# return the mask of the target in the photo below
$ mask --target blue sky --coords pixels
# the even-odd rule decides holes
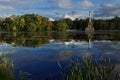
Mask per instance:
[[[6,17],[10,16],[14,14],[17,15],[21,15],[29,13],[31,14],[32,13],[38,14],[49,18],[52,20],[53,19],[70,18],[74,20],[76,18],[84,18],[88,17],[88,14],[89,10],[93,12],[92,13],[93,17],[98,18],[108,18],[118,15],[116,16],[120,16],[120,0],[0,0],[0,17]]]

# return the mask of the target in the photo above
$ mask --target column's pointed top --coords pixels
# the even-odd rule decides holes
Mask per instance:
[[[91,11],[89,11],[89,23],[91,23]]]

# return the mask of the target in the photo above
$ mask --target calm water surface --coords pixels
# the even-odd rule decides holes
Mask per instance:
[[[22,32],[17,33],[15,32],[1,32],[0,35],[0,55],[4,54],[8,54],[7,55],[11,61],[12,60],[15,65],[16,68],[15,69],[16,74],[18,74],[20,69],[21,70],[24,72],[28,72],[30,74],[32,75],[28,76],[28,80],[30,79],[35,80],[44,80],[47,78],[51,79],[52,80],[53,75],[54,76],[54,80],[60,75],[60,71],[61,71],[58,65],[58,62],[60,62],[63,67],[66,67],[71,59],[82,58],[88,58],[92,56],[93,58],[98,59],[102,57],[111,59],[111,63],[116,65],[116,67],[119,71],[120,65],[120,31],[107,32],[102,31],[104,32],[96,32],[91,43],[91,47],[90,49],[88,48],[87,35],[84,34],[84,32],[48,32],[44,33],[40,32],[32,32],[28,33]]]

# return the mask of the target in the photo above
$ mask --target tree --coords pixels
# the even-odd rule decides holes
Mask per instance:
[[[3,23],[2,19],[0,19],[0,31],[2,28],[2,23]]]
[[[16,26],[13,26],[13,31],[17,31],[17,30]]]
[[[73,21],[69,18],[65,18],[67,19],[64,19],[69,28],[69,29],[73,29]]]
[[[12,31],[13,30],[14,22],[11,18],[6,18],[5,21],[5,23],[4,23],[6,27],[7,31]]]
[[[25,19],[23,18],[21,18],[19,23],[20,27],[20,30],[24,30],[25,24]]]
[[[48,21],[46,26],[45,29],[45,30],[50,31],[52,30],[53,24],[52,22]]]
[[[68,26],[65,21],[59,21],[56,25],[56,31],[66,31],[68,28]]]

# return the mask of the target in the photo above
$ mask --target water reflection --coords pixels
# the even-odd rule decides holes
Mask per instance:
[[[94,35],[94,29],[91,18],[91,12],[89,10],[89,21],[88,25],[85,29],[85,31],[88,37],[88,48],[91,48],[91,41]]]
[[[93,55],[93,53],[106,54],[108,55],[111,54],[118,56],[120,56],[119,54],[120,48],[120,41],[119,43],[120,38],[117,37],[116,41],[104,40],[100,41],[92,41],[92,50],[91,48],[92,54],[88,51],[87,50],[87,45],[88,45],[86,41],[80,41],[83,40],[87,40],[87,36],[84,36],[86,35],[82,33],[84,32],[60,32],[58,33],[54,32],[38,33],[34,32],[28,33],[19,33],[13,32],[15,33],[6,32],[2,32],[0,38],[1,42],[0,47],[0,53],[8,53],[10,54],[15,53],[19,53],[19,51],[23,51],[20,53],[22,53],[27,57],[27,56],[28,55],[23,53],[38,53],[48,54],[48,52],[51,56],[47,55],[49,56],[43,55],[45,56],[39,56],[39,59],[43,59],[47,60],[51,59],[65,60],[70,59],[73,55],[78,56],[88,57],[92,55]],[[105,36],[103,35],[98,33],[96,33],[100,35],[96,36],[95,35],[95,39],[101,39],[99,38]],[[117,32],[114,32],[113,35],[118,35],[120,35],[115,33]],[[17,56],[19,56],[19,54],[14,54]],[[30,55],[31,56],[30,58],[34,57]],[[112,37],[113,38],[115,36],[112,36]],[[55,53],[52,55],[50,54]],[[111,36],[112,32],[110,35]],[[78,37],[75,36],[77,35]],[[114,40],[116,37],[113,39]],[[106,35],[107,37],[107,34]],[[32,48],[29,48],[30,47]],[[60,52],[61,51],[63,52]],[[36,57],[36,54],[35,55]],[[48,58],[50,59],[47,59]]]
[[[11,44],[15,46],[20,46],[33,47],[40,46],[49,42],[49,40],[53,39],[57,40],[68,41],[75,40],[75,41],[79,40],[82,41],[80,40],[85,41],[83,40],[87,41],[87,35],[85,35],[85,32],[81,31],[77,31],[79,32],[0,32],[0,43],[7,43]],[[114,31],[110,33],[108,32],[109,33],[104,33],[107,31],[102,31],[104,32],[97,32],[97,33],[95,32],[93,40],[106,40],[110,39],[108,40],[119,41],[120,39],[120,35],[119,37],[120,31]]]
[[[2,32],[0,36],[0,55],[5,54],[7,54],[8,58],[12,60],[14,63],[16,67],[16,71],[22,70],[31,74],[32,74],[31,78],[34,80],[40,80],[52,73],[54,75],[58,74],[59,70],[60,71],[57,63],[58,63],[59,60],[63,65],[64,66],[66,66],[71,59],[78,58],[84,58],[84,59],[92,57],[98,60],[102,57],[109,59],[110,57],[112,65],[113,64],[116,65],[116,70],[119,70],[120,66],[120,58],[119,60],[120,54],[120,37],[118,33],[120,33],[120,32],[107,33],[95,33],[94,39],[91,44],[92,44],[90,51],[88,48],[87,37],[87,35],[85,35],[85,32],[81,32],[77,31],[79,32],[58,32],[60,33],[54,32],[45,32],[47,33],[40,32],[36,32],[26,33],[22,32],[18,33],[14,32],[15,33],[9,32]],[[103,39],[107,39],[110,38],[110,40],[100,40]]]
[[[21,55],[25,57],[25,59],[30,59],[35,57],[35,56],[42,60],[43,59],[48,60],[52,61],[50,60],[56,61],[61,60],[65,60],[69,59],[73,56],[89,57],[90,56],[95,54],[104,55],[113,55],[117,57],[120,57],[120,53],[119,55],[120,49],[120,43],[115,44],[111,41],[93,41],[92,44],[93,45],[91,50],[90,51],[87,47],[87,42],[83,41],[74,42],[73,44],[73,41],[53,41],[55,42],[51,42],[38,47],[33,48],[31,47],[32,48],[26,47],[20,47],[22,46],[15,47],[9,44],[5,44],[5,43],[0,45],[0,49],[1,53],[6,53],[11,54],[15,56],[16,56],[16,57]],[[67,45],[64,43],[68,43]]]

